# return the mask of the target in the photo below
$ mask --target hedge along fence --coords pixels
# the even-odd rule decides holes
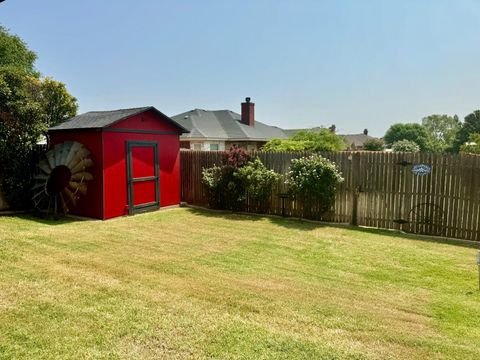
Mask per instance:
[[[353,152],[319,153],[337,164],[345,180],[338,188],[334,207],[331,212],[324,214],[317,213],[312,209],[313,218],[334,222],[355,224],[380,228],[402,230],[408,232],[480,241],[480,156],[468,155],[451,155],[420,153]],[[183,150],[181,154],[181,193],[182,201],[196,205],[207,206],[208,201],[206,189],[202,182],[202,169],[221,164],[224,153]],[[276,187],[267,207],[270,214],[301,217],[303,213],[302,204],[292,199],[282,199],[279,195],[287,190],[281,179]],[[250,155],[258,156],[267,167],[283,175],[288,171],[291,159],[311,155],[304,152],[255,152]],[[246,210],[249,211],[247,200]]]

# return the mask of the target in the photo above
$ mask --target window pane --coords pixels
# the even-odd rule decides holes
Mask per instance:
[[[219,145],[217,144],[210,144],[210,150],[213,151],[218,151],[219,149]]]

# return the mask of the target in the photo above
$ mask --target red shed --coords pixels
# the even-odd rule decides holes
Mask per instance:
[[[86,195],[79,198],[75,208],[71,209],[72,213],[84,216],[104,219],[156,209],[160,207],[180,204],[179,153],[179,136],[187,130],[153,107],[138,108],[107,111],[89,112],[75,117],[59,125],[49,129],[50,142],[52,146],[68,141],[74,141],[82,144],[89,150],[94,164],[91,170],[94,179],[89,181]]]

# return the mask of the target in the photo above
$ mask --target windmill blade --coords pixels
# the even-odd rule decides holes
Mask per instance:
[[[44,173],[48,175],[52,172],[52,168],[51,168],[47,159],[44,159],[39,162],[38,166]]]
[[[49,176],[47,175],[41,174],[39,174],[35,176],[34,179],[38,181],[42,181],[47,182],[49,178]]]
[[[81,144],[77,142],[68,141],[56,145],[55,148],[49,151],[45,154],[45,158],[38,162],[39,173],[34,177],[35,183],[31,190],[33,194],[32,200],[36,208],[41,209],[47,209],[48,214],[53,206],[55,215],[60,207],[65,214],[70,211],[69,206],[76,206],[80,195],[85,195],[87,192],[87,183],[85,182],[93,179],[92,173],[84,170],[93,166],[93,162],[90,156],[90,151]],[[66,173],[65,169],[58,169],[62,166],[66,166],[70,169],[70,173]],[[64,185],[65,177],[70,175],[70,180],[67,185]],[[47,187],[51,181],[52,186]]]
[[[84,183],[79,183],[74,181],[70,181],[69,183],[69,187],[74,191],[74,193],[80,192],[82,195],[86,195],[87,191],[87,185]]]
[[[40,188],[43,190],[45,187],[46,183],[44,182],[37,182],[32,188],[31,190],[34,191]]]
[[[72,203],[73,206],[76,206],[78,197],[72,192],[67,188],[65,188],[63,192],[64,195],[67,200]]]
[[[63,144],[58,144],[56,145],[55,146],[55,166],[57,166],[61,165],[60,162],[62,154],[63,148]]]
[[[89,181],[93,179],[93,175],[91,173],[83,171],[84,172],[78,172],[72,175],[71,179],[77,181]]]
[[[60,160],[60,164],[62,165],[66,165],[66,159],[70,152],[70,150],[74,143],[72,141],[68,141],[64,143],[63,144],[63,148],[62,155]]]
[[[90,153],[88,150],[83,147],[82,147],[75,153],[72,159],[67,165],[70,169],[73,169],[78,163],[79,162],[88,156]]]
[[[55,168],[55,154],[53,150],[51,150],[47,152],[46,155],[45,155],[49,164],[51,169]]]
[[[65,215],[66,214],[67,214],[69,210],[66,202],[64,197],[62,193],[60,191],[59,195],[59,199],[61,207],[62,205],[62,209]]]
[[[81,160],[75,167],[71,168],[71,173],[74,174],[78,172],[82,171],[89,167],[93,166],[93,162],[90,158],[86,158],[86,159]]]
[[[40,196],[45,195],[45,191],[42,189],[43,190],[37,192],[37,194],[36,192],[32,198],[32,200],[34,200]]]
[[[83,145],[77,142],[73,142],[73,143],[66,157],[64,164],[68,166],[68,165],[71,161],[73,157],[76,153]]]

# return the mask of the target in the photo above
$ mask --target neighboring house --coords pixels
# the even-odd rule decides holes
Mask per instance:
[[[376,139],[378,138],[376,138],[368,135],[368,129],[365,129],[363,133],[361,134],[356,134],[338,135],[344,137],[348,146],[348,150],[362,150],[363,148],[364,143],[369,140]]]
[[[190,131],[180,137],[181,143],[181,148],[195,150],[201,150],[224,151],[234,145],[249,151],[260,149],[266,142],[273,138],[287,138],[287,135],[278,127],[268,125],[255,120],[254,109],[255,104],[247,97],[245,102],[241,103],[241,114],[228,110],[208,110],[196,109],[170,117],[183,127]]]

